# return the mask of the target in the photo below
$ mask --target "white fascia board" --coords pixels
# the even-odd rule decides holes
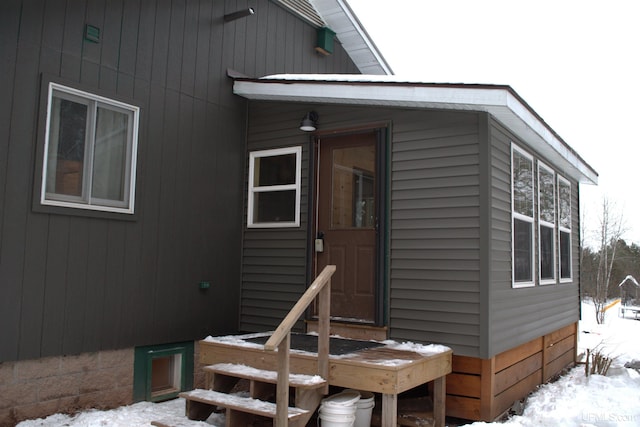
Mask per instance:
[[[470,87],[390,84],[385,82],[327,81],[312,80],[307,82],[295,79],[286,82],[237,80],[234,84],[234,93],[247,99],[313,103],[420,108],[477,111],[487,112],[524,141],[556,163],[570,167],[564,173],[580,182],[597,184],[598,174],[550,130],[547,125],[524,104],[519,98],[503,87]]]
[[[562,141],[535,115],[516,97],[509,93],[508,101],[506,105],[509,113],[513,118],[509,121],[520,120],[523,124],[530,131],[529,139],[538,139],[538,144],[534,145],[537,148],[544,154],[556,161],[563,160],[567,162],[581,174],[583,178],[572,176],[576,179],[581,182],[597,184],[598,180],[598,176],[596,172],[583,161],[567,144]],[[521,132],[527,132],[524,128]]]
[[[249,99],[276,100],[286,100],[304,102],[315,101],[329,103],[365,105],[389,105],[419,108],[434,108],[434,106],[446,106],[450,109],[482,109],[488,106],[505,106],[507,92],[493,89],[473,88],[432,87],[408,85],[339,84],[323,83],[307,83],[299,81],[289,83],[271,82],[266,83],[251,81],[236,81],[234,85],[234,93]]]

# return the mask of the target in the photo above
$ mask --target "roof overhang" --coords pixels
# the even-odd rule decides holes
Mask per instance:
[[[239,79],[234,82],[234,93],[247,99],[292,102],[395,107],[425,109],[434,109],[487,112],[524,142],[562,168],[563,172],[577,181],[583,183],[597,184],[598,173],[589,165],[541,119],[509,86],[491,85],[445,84],[404,81],[395,76],[349,75],[277,75],[256,79]]]
[[[386,61],[377,47],[353,11],[345,0],[308,0],[318,12],[329,28],[336,32],[336,36],[349,56],[356,65],[362,74],[389,75],[393,74],[391,67]]]

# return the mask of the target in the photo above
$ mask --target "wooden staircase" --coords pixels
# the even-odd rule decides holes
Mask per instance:
[[[329,349],[330,279],[337,268],[330,264],[321,272],[264,345],[264,350],[271,353],[277,350],[277,372],[248,366],[229,363],[219,363],[205,367],[208,389],[197,389],[178,395],[186,400],[186,415],[189,420],[205,420],[219,408],[224,408],[227,427],[248,426],[263,426],[265,421],[270,420],[273,427],[304,427],[314,414],[324,396],[328,393]],[[290,374],[290,355],[291,329],[316,297],[318,297],[319,320],[317,375]],[[234,387],[241,379],[249,381],[249,397],[230,394]],[[160,427],[187,427],[190,421],[185,420],[178,422],[155,421],[151,424]],[[290,389],[294,391],[290,400]],[[201,425],[196,422],[190,425]]]
[[[206,390],[198,389],[180,394],[186,401],[186,415],[191,420],[206,420],[217,408],[225,408],[227,426],[249,426],[258,421],[253,418],[260,418],[264,420],[275,419],[277,415],[277,405],[273,401],[276,394],[277,372],[258,369],[242,365],[225,363],[208,366],[204,368],[208,379],[207,383],[211,388]],[[326,381],[318,376],[291,374],[289,378],[289,385],[293,392],[294,397],[293,406],[287,407],[287,415],[289,426],[304,427],[314,413],[324,395],[321,390],[326,385]],[[241,379],[247,380],[249,384],[249,397],[244,397],[230,393]]]
[[[336,266],[327,266],[316,279],[273,333],[240,335],[205,339],[200,342],[200,362],[206,365],[206,388],[179,394],[186,400],[186,417],[169,421],[156,421],[151,424],[161,427],[205,427],[203,421],[215,411],[225,411],[226,427],[305,427],[313,417],[322,399],[329,391],[329,385],[338,388],[360,390],[380,394],[380,410],[374,425],[385,427],[428,425],[445,427],[445,376],[451,372],[451,350],[442,346],[415,352],[410,348],[399,348],[392,343],[382,343],[373,347],[335,353],[330,359],[329,346],[330,280]],[[433,382],[430,392],[432,399],[431,410],[421,403],[419,409],[411,412],[430,412],[430,417],[420,417],[420,423],[407,424],[405,416],[398,413],[398,394],[428,383]],[[318,306],[317,346],[314,350],[300,351],[300,336],[295,335],[296,351],[291,352],[292,328],[317,296]],[[240,380],[247,395],[232,394]],[[426,418],[432,420],[425,425]]]

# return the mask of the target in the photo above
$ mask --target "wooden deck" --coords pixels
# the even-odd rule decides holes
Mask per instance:
[[[445,408],[445,376],[451,372],[452,362],[452,351],[443,346],[421,347],[419,352],[402,349],[391,343],[379,347],[366,349],[339,355],[329,355],[329,384],[333,386],[380,393],[382,397],[382,425],[389,427],[397,426],[398,394],[429,382],[433,381],[433,417],[435,426],[444,426]],[[232,362],[260,369],[274,370],[277,365],[277,352],[267,352],[258,344],[249,343],[243,340],[257,335],[210,338],[200,341],[200,362],[207,365]],[[317,371],[317,355],[307,351],[299,351],[292,349],[290,356],[290,369],[291,373],[314,375]]]

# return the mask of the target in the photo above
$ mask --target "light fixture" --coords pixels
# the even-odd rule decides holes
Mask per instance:
[[[255,10],[252,8],[247,8],[249,9],[241,10],[228,14],[224,15],[224,22],[228,22],[242,18],[255,14]]]
[[[317,112],[311,111],[305,115],[300,124],[300,130],[306,132],[312,132],[316,130],[317,126],[317,122],[319,117]]]

